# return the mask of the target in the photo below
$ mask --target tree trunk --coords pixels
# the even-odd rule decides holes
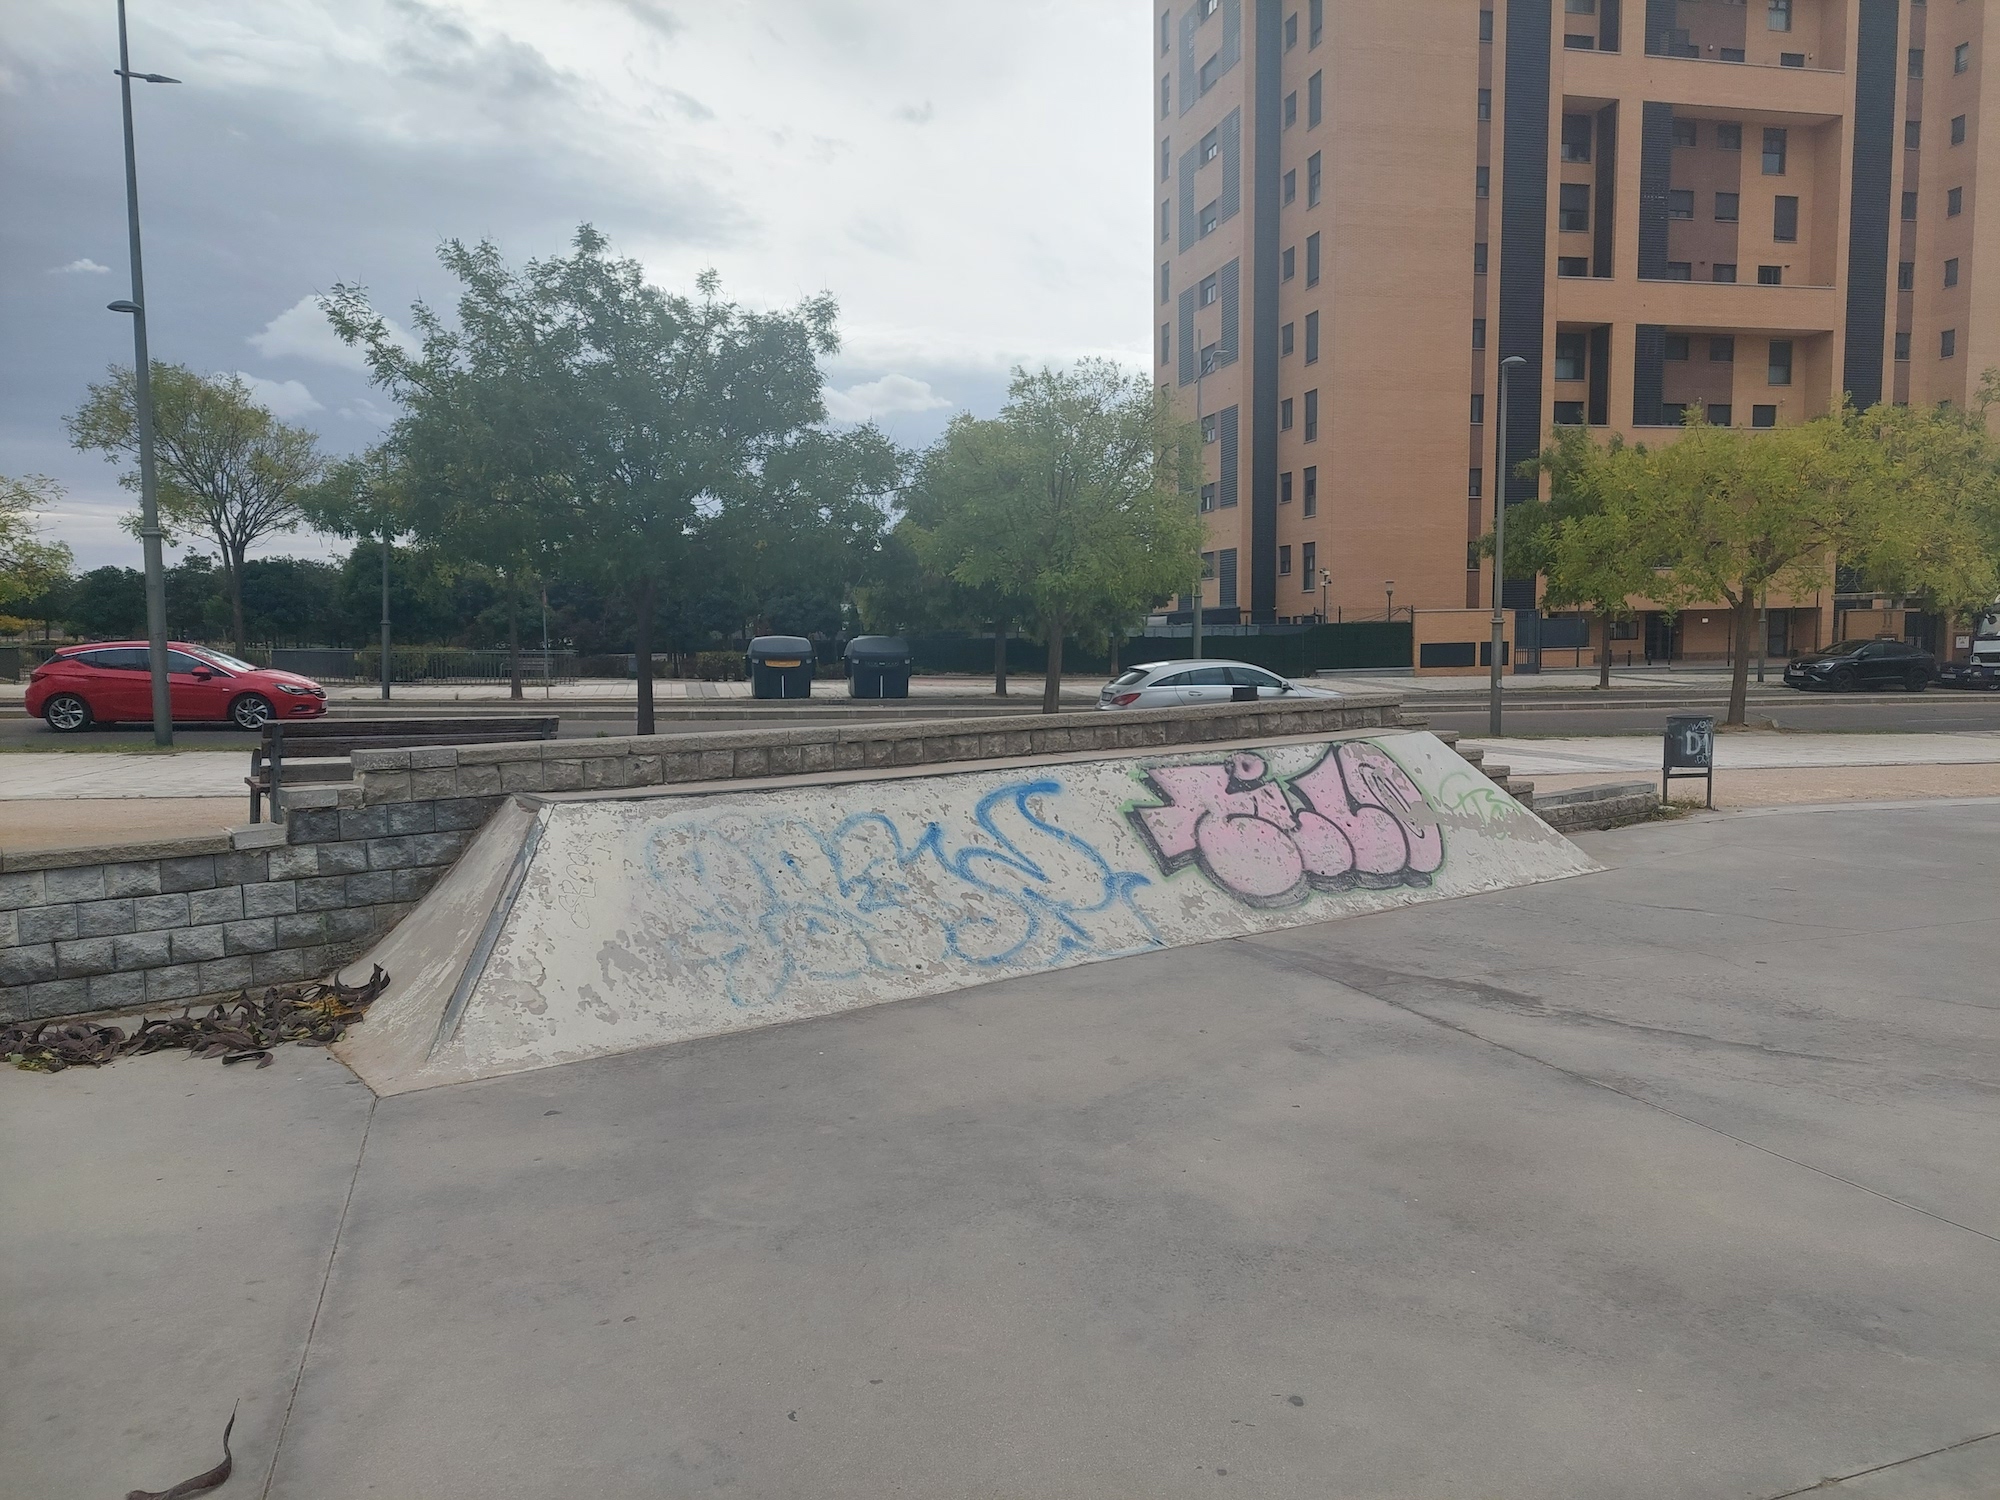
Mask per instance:
[[[1042,710],[1045,715],[1060,712],[1060,685],[1062,672],[1064,621],[1060,615],[1049,620],[1046,667],[1043,691]]]
[[[1612,617],[1607,613],[1599,616],[1601,635],[1599,647],[1599,688],[1608,690],[1610,686],[1613,652],[1611,631]]]
[[[519,599],[518,574],[510,569],[507,576],[508,586],[509,659],[510,699],[521,700],[524,696],[521,668],[519,622]]]
[[[1006,652],[1007,642],[1007,630],[1004,623],[996,623],[994,642],[994,692],[997,697],[1008,697],[1008,673]]]
[[[236,546],[223,550],[232,615],[232,632],[235,655],[247,659],[248,651],[242,592],[242,576],[244,564],[244,549]]]
[[[1732,606],[1732,675],[1726,724],[1739,727],[1746,723],[1747,695],[1752,631],[1755,615],[1755,591],[1746,589],[1743,597]]]
[[[652,653],[652,629],[656,586],[649,578],[638,590],[638,611],[634,638],[637,685],[637,719],[636,732],[641,735],[655,735]]]

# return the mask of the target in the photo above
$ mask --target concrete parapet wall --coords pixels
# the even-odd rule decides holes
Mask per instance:
[[[1534,812],[1552,827],[1565,833],[1609,828],[1651,817],[1661,807],[1658,785],[1650,781],[1627,781],[1545,792],[1535,799]]]
[[[1089,711],[952,721],[814,724],[672,737],[631,737],[356,752],[354,786],[307,787],[289,795],[285,825],[155,843],[0,855],[0,1021],[175,1003],[323,975],[368,949],[431,889],[493,812],[513,794],[626,789],[1053,754],[1255,740],[1397,725],[1399,699],[1381,693],[1119,713]]]

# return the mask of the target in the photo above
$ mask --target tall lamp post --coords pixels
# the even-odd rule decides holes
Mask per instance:
[[[382,531],[381,578],[381,607],[380,630],[381,675],[380,696],[384,702],[390,701],[392,676],[391,655],[390,564],[391,542],[391,528],[385,518]]]
[[[1330,569],[1320,568],[1318,581],[1322,598],[1322,608],[1320,614],[1320,624],[1328,623],[1328,591],[1330,583]]]
[[[1385,580],[1385,587],[1386,601],[1385,620],[1392,622],[1394,613],[1393,602],[1394,580]]]
[[[1205,514],[1201,508],[1201,492],[1206,483],[1206,435],[1204,426],[1203,386],[1207,367],[1200,355],[1198,327],[1193,335],[1197,353],[1197,428],[1200,441],[1201,467],[1201,480],[1197,488],[1197,512],[1202,521],[1205,542],[1206,538]],[[1191,598],[1191,627],[1190,658],[1202,659],[1202,624],[1204,563],[1198,555]]]
[[[1499,361],[1499,375],[1495,499],[1495,539],[1493,567],[1489,702],[1489,733],[1497,737],[1503,733],[1502,686],[1503,637],[1504,633],[1503,594],[1506,495],[1508,472],[1508,397],[1511,374],[1527,366],[1524,356],[1512,355]]]
[[[135,416],[138,433],[141,480],[141,526],[149,648],[152,715],[156,746],[171,746],[173,739],[167,656],[167,628],[164,589],[163,536],[158,515],[150,373],[143,280],[131,84],[135,80],[151,83],[177,83],[176,79],[153,73],[135,73],[130,69],[125,0],[118,0],[119,67],[116,71],[121,80],[132,298],[107,305],[111,311],[129,314],[133,320],[135,359]]]

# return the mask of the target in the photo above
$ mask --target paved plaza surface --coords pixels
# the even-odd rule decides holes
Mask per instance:
[[[1839,1476],[1832,1493],[1899,1499],[2000,1493],[2000,1005],[1991,962],[2000,801],[1709,817],[1583,837],[1603,874],[1065,971],[821,1020],[377,1101],[324,1052],[287,1048],[261,1072],[162,1056],[48,1077],[0,1073],[0,1116],[13,1162],[0,1190],[4,1493],[33,1500],[162,1488],[215,1462],[222,1419],[240,1400],[232,1494],[296,1497],[1168,1497],[1782,1497]]]

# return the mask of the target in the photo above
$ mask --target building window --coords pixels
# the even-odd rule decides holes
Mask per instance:
[[[1202,513],[1212,512],[1216,507],[1217,485],[1213,483],[1205,483],[1200,488],[1199,508]]]
[[[1593,128],[1592,117],[1586,114],[1566,114],[1561,119],[1561,160],[1570,163],[1588,163],[1592,160]]]
[[[1295,12],[1286,18],[1284,26],[1284,50],[1289,51],[1296,47],[1298,40],[1298,18]]]
[[[1473,267],[1475,276],[1487,274],[1488,268],[1488,242],[1476,242],[1474,246]]]
[[[1171,138],[1163,138],[1161,142],[1161,182],[1166,183],[1170,181],[1171,175]]]
[[[1316,311],[1308,313],[1305,322],[1305,344],[1304,363],[1309,364],[1318,362],[1320,351],[1320,313]]]
[[[1804,53],[1781,52],[1779,61],[1782,67],[1795,68],[1804,68],[1806,59]]]
[[[1220,0],[1200,0],[1199,11],[1200,19],[1204,21],[1216,14],[1219,8]]]
[[[1583,331],[1557,332],[1555,340],[1553,377],[1557,382],[1585,380],[1588,337]]]
[[[1202,374],[1214,373],[1218,369],[1220,364],[1218,346],[1213,343],[1202,348],[1199,355],[1199,367]]]
[[[1705,418],[1709,425],[1719,427],[1731,427],[1733,420],[1733,407],[1726,403],[1711,403],[1706,407]]]
[[[1594,35],[1590,34],[1566,33],[1564,37],[1564,47],[1568,50],[1596,50],[1596,39]]]
[[[1295,344],[1295,323],[1287,322],[1281,326],[1280,334],[1281,356],[1289,356],[1294,352]]]
[[[1315,516],[1317,505],[1317,466],[1306,466],[1303,471],[1302,513],[1307,517]]]
[[[1472,335],[1472,347],[1476,350],[1484,350],[1486,346],[1486,332],[1487,324],[1485,318],[1474,318],[1473,322]]]
[[[1767,28],[1772,31],[1789,33],[1792,29],[1792,0],[1767,0]]]
[[[1200,236],[1205,237],[1216,230],[1219,225],[1219,204],[1213,201],[1200,210],[1199,227]]]
[[[1776,405],[1758,404],[1752,407],[1752,428],[1772,428],[1776,426],[1777,409]]]
[[[1316,542],[1306,542],[1301,545],[1302,563],[1302,589],[1309,594],[1318,588],[1317,571]]]
[[[1163,201],[1161,205],[1160,222],[1160,237],[1163,244],[1169,242],[1171,235],[1171,210],[1172,206],[1170,201]]]
[[[1286,95],[1283,104],[1283,127],[1289,128],[1295,125],[1297,117],[1297,95],[1295,91]]]
[[[1716,122],[1716,149],[1736,151],[1742,148],[1742,126],[1740,122]]]
[[[1682,148],[1695,148],[1698,144],[1698,131],[1697,122],[1691,118],[1677,117],[1672,120],[1672,146]]]
[[[1784,175],[1786,171],[1788,151],[1788,137],[1786,129],[1767,127],[1763,131],[1762,170],[1764,175]]]
[[[1206,164],[1216,159],[1219,155],[1219,130],[1211,130],[1201,139],[1199,147],[1199,156],[1201,164]]]
[[[1921,121],[1917,119],[1910,119],[1905,121],[1905,150],[1917,150],[1921,148]]]
[[[1319,392],[1315,389],[1305,392],[1303,402],[1303,441],[1310,442],[1317,440],[1319,424]]]
[[[1760,265],[1758,269],[1758,281],[1760,285],[1774,286],[1782,284],[1783,269],[1782,265]]]
[[[1721,284],[1735,284],[1738,279],[1738,267],[1736,263],[1715,262],[1712,267],[1712,281]]]
[[[1285,471],[1280,475],[1279,494],[1279,504],[1290,504],[1293,499],[1293,481],[1294,477],[1292,471]]]
[[[1170,55],[1171,49],[1171,12],[1163,11],[1160,16],[1160,52],[1163,57]]]
[[[1215,86],[1221,71],[1219,55],[1211,57],[1201,65],[1198,74],[1198,94],[1204,96]]]
[[[1308,287],[1316,286],[1321,278],[1321,236],[1317,232],[1308,236],[1306,243],[1306,261],[1305,280]]]
[[[1950,143],[1955,146],[1965,143],[1967,130],[1967,118],[1964,114],[1952,118],[1950,125]]]
[[[1170,331],[1170,324],[1163,323],[1160,328],[1159,355],[1159,362],[1163,365],[1169,363],[1171,346]]]
[[[1219,275],[1211,275],[1199,282],[1199,304],[1203,306],[1211,305],[1219,300]]]
[[[1664,336],[1663,345],[1663,358],[1669,361],[1687,361],[1690,357],[1691,337],[1685,333],[1677,334],[1669,333]]]
[[[1963,187],[1952,187],[1947,194],[1947,217],[1957,217],[1962,213],[1963,197]]]
[[[1588,257],[1575,256],[1573,257],[1558,257],[1557,262],[1557,276],[1564,278],[1587,278],[1590,273]]]
[[[1296,247],[1285,247],[1281,257],[1281,270],[1282,280],[1287,281],[1293,280],[1296,272]]]
[[[1478,89],[1477,119],[1483,122],[1491,120],[1491,90],[1487,88]]]
[[[1910,291],[1914,289],[1914,261],[1900,261],[1898,268],[1898,291]]]
[[[1494,12],[1489,9],[1482,9],[1479,13],[1479,41],[1484,42],[1491,42],[1494,37]]]
[[[1307,163],[1307,201],[1309,207],[1318,205],[1322,195],[1322,155],[1316,152],[1309,157]]]
[[[1910,360],[1911,354],[1911,334],[1906,331],[1895,334],[1894,356],[1897,361],[1906,362]]]
[[[1317,47],[1323,38],[1324,24],[1324,0],[1308,0],[1309,29],[1308,47]]]
[[[1728,63],[1741,63],[1745,61],[1745,51],[1741,47],[1725,47],[1719,48],[1719,60]]]
[[[1918,195],[1916,191],[1904,191],[1901,196],[1901,219],[1906,222],[1914,222],[1918,216]]]
[[[1946,329],[1941,332],[1940,341],[1940,359],[1950,359],[1956,356],[1956,329]]]
[[[1171,87],[1169,78],[1163,76],[1160,83],[1160,115],[1162,119],[1170,118],[1171,108]]]
[[[1692,281],[1692,263],[1687,261],[1669,261],[1666,265],[1666,279],[1681,281]]]
[[[1793,358],[1793,343],[1789,340],[1770,340],[1767,369],[1767,384],[1773,386],[1789,386],[1792,382]]]
[[[1669,219],[1692,220],[1694,216],[1694,192],[1690,189],[1670,189],[1668,195],[1668,204],[1667,213]]]
[[[1478,165],[1476,169],[1476,198],[1485,199],[1490,196],[1490,168],[1485,165]]]
[[[1160,298],[1163,305],[1171,301],[1170,284],[1170,263],[1161,263],[1159,280]]]
[[[1733,336],[1712,336],[1709,340],[1709,348],[1708,357],[1711,362],[1734,362],[1735,340]]]
[[[1798,221],[1799,197],[1791,195],[1777,195],[1774,200],[1773,239],[1778,242],[1796,242],[1798,237]]]
[[[1307,108],[1308,128],[1316,127],[1323,122],[1323,73],[1317,71],[1308,78],[1308,104]]]
[[[1483,492],[1483,472],[1481,468],[1473,467],[1468,469],[1468,495],[1472,498],[1480,498]]]
[[[1945,288],[1953,288],[1959,285],[1959,273],[1960,263],[1957,257],[1946,259],[1944,266],[1943,284]]]
[[[1908,76],[1913,79],[1922,79],[1924,75],[1924,50],[1919,48],[1911,48],[1908,53]]]
[[[1280,403],[1280,428],[1284,431],[1290,431],[1294,424],[1294,401],[1290,398],[1283,398]]]
[[[1482,425],[1484,418],[1484,404],[1483,393],[1474,393],[1470,399],[1470,420],[1473,425]]]
[[[1292,549],[1290,545],[1282,544],[1278,548],[1278,572],[1280,576],[1289,576],[1292,571]]]
[[[1296,169],[1286,171],[1282,180],[1282,197],[1283,203],[1288,205],[1294,202],[1296,198]]]
[[[1968,71],[1970,63],[1970,43],[1959,43],[1954,50],[1954,74],[1962,74]]]
[[[1739,193],[1717,191],[1714,196],[1714,218],[1719,222],[1738,222],[1740,207],[1740,197]]]
[[[1583,15],[1594,15],[1596,11],[1596,0],[1565,0],[1564,10],[1566,14]]]
[[[1581,401],[1558,400],[1552,403],[1553,423],[1560,426],[1584,426],[1585,403]]]
[[[1204,444],[1217,442],[1219,418],[1214,414],[1207,414],[1200,419],[1201,435]]]
[[[1583,183],[1562,183],[1559,187],[1558,227],[1562,232],[1588,232],[1590,225],[1591,186]]]

